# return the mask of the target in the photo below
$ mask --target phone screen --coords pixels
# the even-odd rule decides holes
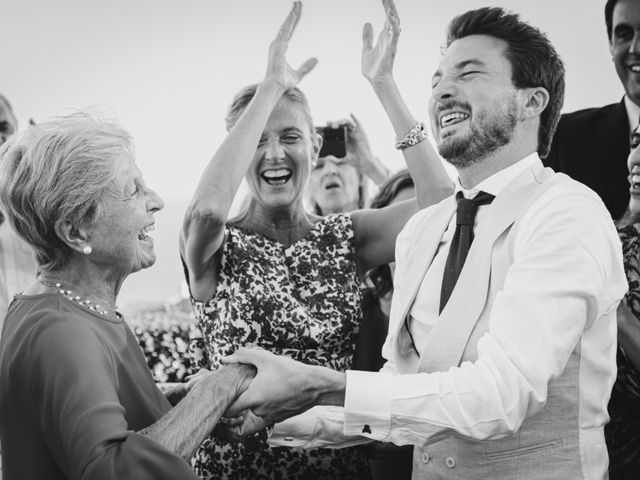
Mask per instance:
[[[317,131],[323,138],[323,144],[318,157],[325,157],[331,155],[335,156],[337,158],[342,158],[346,156],[346,127],[343,126],[338,128],[321,127],[317,127]]]

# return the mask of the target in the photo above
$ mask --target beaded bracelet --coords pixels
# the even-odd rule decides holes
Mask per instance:
[[[415,126],[411,128],[409,132],[405,136],[402,140],[397,141],[395,146],[397,150],[403,150],[407,148],[415,145],[421,142],[427,138],[427,133],[425,129],[425,125],[421,122],[417,122]]]

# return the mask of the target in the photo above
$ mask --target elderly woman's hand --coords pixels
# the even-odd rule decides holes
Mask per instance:
[[[261,432],[269,426],[265,419],[254,414],[251,410],[248,409],[243,411],[234,417],[223,417],[214,430],[214,435],[229,441],[241,442],[247,438]]]
[[[270,45],[267,69],[264,81],[266,83],[273,82],[285,91],[295,86],[301,81],[303,77],[313,69],[317,63],[317,58],[311,58],[304,62],[299,69],[295,70],[288,64],[285,55],[288,47],[289,41],[295,29],[300,18],[302,5],[300,1],[296,1],[293,6],[287,18],[281,27],[276,37]]]
[[[386,21],[383,29],[380,33],[375,46],[373,44],[373,26],[369,23],[365,24],[363,30],[362,73],[374,87],[385,83],[392,80],[394,59],[397,51],[397,45],[401,28],[398,13],[393,0],[382,0],[383,5],[386,13]]]

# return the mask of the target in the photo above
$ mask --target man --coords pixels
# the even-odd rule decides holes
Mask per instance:
[[[598,108],[591,108],[563,115],[556,131],[549,155],[544,163],[557,171],[564,172],[593,189],[599,194],[614,219],[620,219],[626,211],[629,199],[627,160],[630,150],[630,135],[640,123],[640,0],[608,0],[605,7],[605,18],[610,50],[616,71],[626,93],[621,102]]]
[[[481,8],[456,17],[449,26],[447,47],[434,77],[429,109],[433,131],[441,155],[457,168],[460,193],[418,213],[409,222],[397,240],[395,285],[388,336],[382,352],[388,361],[380,372],[341,372],[305,365],[259,350],[241,349],[227,360],[256,364],[258,376],[233,409],[245,411],[245,424],[278,421],[317,405],[344,405],[344,409],[317,408],[276,426],[272,443],[305,447],[357,443],[359,437],[415,446],[413,478],[562,479],[605,478],[608,463],[603,428],[608,419],[606,407],[616,372],[616,308],[626,288],[619,242],[608,213],[596,194],[576,181],[543,167],[539,158],[547,153],[563,101],[564,69],[558,55],[542,33],[499,8]],[[468,242],[471,227],[475,238],[468,253],[458,247]],[[460,266],[458,259],[465,260],[458,278],[452,275]],[[463,209],[471,204],[477,211],[477,217]]]
[[[21,240],[4,219],[0,211],[0,333],[1,333],[5,315],[9,304],[14,295],[20,292],[35,280],[36,263],[32,248]],[[0,146],[5,143],[7,139],[17,131],[17,120],[9,102],[4,96],[0,95]]]

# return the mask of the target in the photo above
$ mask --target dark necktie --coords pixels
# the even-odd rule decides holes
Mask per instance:
[[[639,122],[637,127],[633,130],[630,136],[630,146],[631,150],[635,149],[640,143],[640,122]]]
[[[474,237],[473,228],[476,215],[479,206],[491,203],[495,197],[485,192],[481,192],[472,199],[467,199],[463,197],[462,192],[458,192],[457,197],[456,229],[452,238],[444,272],[441,290],[440,309],[440,313],[443,310],[454,288],[464,264],[469,250]]]

